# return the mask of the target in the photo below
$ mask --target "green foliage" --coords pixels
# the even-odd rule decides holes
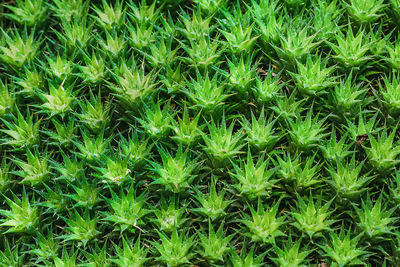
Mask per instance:
[[[399,147],[400,75],[399,0],[251,0],[239,1],[217,0],[95,0],[4,0],[0,5],[0,254],[0,266],[299,266],[400,266],[400,232],[397,220],[400,201]]]

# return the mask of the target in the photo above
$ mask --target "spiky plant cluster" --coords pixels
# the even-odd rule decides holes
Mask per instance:
[[[400,188],[400,138],[399,134],[400,104],[400,0],[190,0],[3,0],[0,7],[0,266],[351,266],[400,266],[400,225],[399,220]]]

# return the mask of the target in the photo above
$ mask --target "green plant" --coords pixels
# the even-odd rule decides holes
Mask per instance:
[[[151,162],[152,167],[151,169],[154,173],[153,178],[154,180],[152,184],[156,184],[164,187],[165,190],[177,193],[181,192],[191,187],[191,183],[196,177],[193,172],[198,165],[197,161],[191,159],[188,150],[183,151],[182,147],[179,147],[174,157],[166,150],[162,148],[159,148],[159,153],[161,157],[162,161],[162,165],[157,162]]]
[[[233,121],[228,128],[226,124],[225,117],[224,115],[222,121],[218,126],[213,119],[212,124],[207,123],[209,135],[204,135],[203,138],[205,145],[204,149],[210,157],[215,167],[222,167],[226,166],[229,161],[236,156],[241,152],[240,150],[243,146],[240,141],[243,135],[240,131],[233,133],[233,129],[235,125]]]
[[[244,218],[239,221],[246,226],[248,230],[247,234],[248,234],[253,242],[259,242],[269,244],[274,244],[277,237],[286,235],[279,229],[285,224],[286,215],[277,217],[278,212],[279,202],[274,204],[273,206],[269,206],[263,205],[259,200],[257,210],[250,206],[251,218],[248,214],[244,214]]]
[[[24,31],[22,35],[17,31],[7,33],[2,28],[2,40],[5,42],[0,42],[0,60],[4,63],[9,64],[11,67],[20,68],[27,62],[31,61],[36,55],[40,47],[40,41],[35,40],[35,33],[33,32],[28,35],[27,31]]]
[[[169,266],[178,266],[184,264],[190,264],[192,257],[193,259],[193,254],[191,251],[192,245],[192,241],[193,237],[189,237],[185,234],[180,234],[175,230],[169,237],[159,231],[159,235],[161,243],[156,242],[152,242],[154,246],[160,255],[160,256],[156,258],[158,261],[163,263]]]
[[[297,197],[297,206],[298,210],[291,213],[291,215],[295,220],[293,224],[298,230],[305,234],[311,239],[321,236],[321,231],[331,231],[330,226],[336,221],[330,218],[333,211],[330,208],[333,199],[323,205],[322,204],[322,197],[320,196],[314,201],[314,197],[310,194],[308,198]]]
[[[267,169],[269,164],[269,160],[264,160],[264,157],[262,155],[255,164],[252,156],[249,150],[247,155],[247,159],[244,163],[241,160],[240,165],[233,164],[234,170],[230,175],[236,183],[233,185],[240,194],[245,196],[251,199],[251,200],[262,197],[269,196],[271,192],[277,181],[277,180],[272,178],[274,173],[274,169]]]
[[[16,0],[16,6],[10,5],[5,5],[5,7],[12,11],[12,14],[5,13],[7,17],[19,23],[20,24],[24,24],[28,26],[38,26],[42,24],[46,20],[47,12],[47,6],[45,1],[40,0],[36,1],[28,0]]]
[[[340,199],[349,200],[353,200],[359,198],[365,190],[367,184],[375,177],[368,174],[370,173],[360,174],[364,166],[364,162],[356,162],[354,154],[351,160],[345,161],[340,161],[336,162],[336,166],[330,166],[328,170],[331,177],[331,179],[327,181],[334,190],[337,195]]]
[[[327,257],[331,259],[333,266],[338,266],[355,265],[364,264],[364,259],[368,254],[364,247],[359,247],[358,244],[360,240],[361,236],[351,237],[351,233],[350,228],[346,234],[345,230],[341,230],[339,234],[333,233],[335,232],[330,233],[330,244],[325,246],[320,246],[325,252]]]
[[[292,238],[289,238],[287,242],[285,243],[283,248],[281,248],[275,245],[274,248],[275,252],[277,256],[276,258],[272,258],[273,261],[276,265],[289,267],[290,266],[305,266],[307,256],[313,251],[306,248],[300,248],[302,239],[298,239],[295,243],[293,243]]]
[[[251,122],[244,117],[242,123],[244,129],[247,135],[246,139],[251,146],[253,148],[259,151],[263,150],[267,151],[271,151],[282,136],[277,135],[275,131],[276,119],[274,121],[271,116],[267,121],[265,117],[264,106],[261,111],[258,120],[252,112],[251,115]]]
[[[356,21],[361,24],[369,24],[374,22],[380,18],[378,17],[382,16],[381,10],[386,6],[385,5],[383,0],[377,0],[369,1],[363,0],[359,1],[351,0],[349,4],[346,3],[345,5],[347,8],[348,12],[352,18]]]
[[[108,204],[112,209],[112,212],[105,212],[104,215],[105,215],[104,220],[113,223],[116,227],[115,229],[123,232],[127,230],[134,232],[138,230],[143,231],[140,227],[143,225],[143,217],[151,211],[146,209],[146,196],[143,194],[136,196],[133,187],[130,187],[128,192],[124,193],[122,190],[119,195],[111,189],[111,194],[112,198],[106,200]]]
[[[229,249],[229,244],[234,235],[225,236],[223,229],[223,224],[221,224],[217,231],[215,231],[210,221],[209,226],[208,235],[198,232],[197,234],[199,238],[202,249],[200,253],[202,257],[206,259],[210,264],[214,264],[218,262],[224,262],[224,257],[227,253]]]
[[[292,144],[296,149],[303,150],[309,150],[317,145],[328,133],[323,133],[326,129],[323,125],[326,119],[319,120],[319,115],[313,116],[312,110],[310,110],[304,119],[298,118],[295,121],[289,120],[290,129],[289,133]]]
[[[29,198],[24,187],[21,199],[13,194],[13,201],[9,198],[5,197],[5,199],[10,209],[8,210],[0,209],[0,214],[3,218],[1,220],[1,227],[7,227],[6,233],[27,233],[36,231],[36,227],[40,221],[40,216],[38,207],[30,203],[35,201],[35,196]]]
[[[335,77],[331,77],[331,74],[335,71],[334,67],[327,67],[327,60],[324,61],[321,57],[312,57],[308,56],[305,65],[297,62],[298,73],[290,72],[290,73],[296,84],[300,94],[307,96],[317,96],[327,92],[326,89],[334,85],[335,81]]]
[[[361,209],[353,204],[354,209],[357,215],[357,226],[360,230],[363,235],[367,238],[374,242],[384,239],[393,234],[392,231],[396,228],[392,225],[396,218],[390,216],[395,212],[394,208],[390,209],[387,209],[387,204],[383,203],[383,196],[384,195],[380,194],[377,200],[373,201],[368,194],[365,200],[363,199],[361,203]]]
[[[371,46],[370,37],[363,28],[359,28],[358,32],[354,33],[351,26],[349,25],[347,30],[346,35],[340,32],[335,35],[336,43],[328,42],[329,45],[336,55],[332,56],[346,69],[364,69],[369,66],[367,64],[372,58],[369,54]]]

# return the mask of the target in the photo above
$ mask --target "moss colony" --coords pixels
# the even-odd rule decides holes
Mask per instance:
[[[4,0],[0,7],[0,266],[250,266],[400,266],[400,171],[400,148],[398,123],[400,112],[400,0],[242,0],[85,1],[81,0]]]

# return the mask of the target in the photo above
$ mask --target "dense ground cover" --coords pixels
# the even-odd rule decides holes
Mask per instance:
[[[339,1],[317,0],[253,0],[239,1],[217,0],[112,1],[54,0],[14,0],[0,6],[0,228],[0,266],[180,266],[184,265],[211,266],[400,266],[400,246],[399,211],[400,197],[400,149],[398,123],[400,112],[400,0],[355,0]]]

